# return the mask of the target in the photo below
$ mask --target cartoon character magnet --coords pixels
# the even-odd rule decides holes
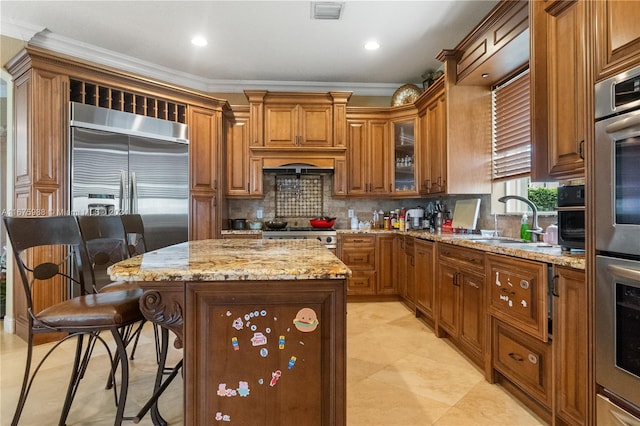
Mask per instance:
[[[312,309],[307,307],[301,309],[297,312],[296,317],[293,321],[295,328],[302,332],[311,332],[315,330],[319,324],[316,312]]]

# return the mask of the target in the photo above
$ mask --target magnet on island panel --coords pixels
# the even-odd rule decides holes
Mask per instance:
[[[272,373],[272,377],[270,382],[270,386],[272,387],[275,386],[275,385],[281,376],[282,374],[281,370],[277,370],[273,372]]]
[[[261,332],[255,332],[253,337],[250,339],[252,343],[253,346],[257,346],[266,345],[267,343],[267,339],[265,335]]]
[[[304,332],[310,332],[314,331],[317,327],[319,323],[316,312],[312,309],[307,307],[299,310],[294,318],[293,323],[297,330]]]

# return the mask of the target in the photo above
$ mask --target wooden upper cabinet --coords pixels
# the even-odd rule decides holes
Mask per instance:
[[[262,159],[258,158],[253,158],[250,156],[249,137],[250,128],[249,123],[249,112],[237,107],[234,110],[234,120],[229,124],[228,129],[226,152],[227,184],[226,193],[228,197],[246,198],[263,196],[262,179]]]
[[[418,196],[417,179],[417,169],[416,162],[418,158],[417,151],[419,132],[417,121],[417,109],[412,105],[392,108],[390,120],[391,140],[392,147],[391,170],[392,190],[394,196],[406,198],[405,197]]]
[[[278,149],[301,148],[318,149],[336,147],[344,147],[346,135],[345,121],[346,117],[346,105],[351,95],[351,92],[328,92],[324,93],[308,92],[288,92],[244,91],[249,101],[251,122],[249,133],[249,143],[251,147],[261,147],[265,149]]]
[[[523,0],[515,1],[501,1],[455,49],[461,52],[457,65],[457,80],[459,84],[474,85],[483,85],[492,84],[506,78],[515,69],[526,63],[528,59],[527,49],[529,40],[528,35],[529,24],[528,19],[528,2]]]
[[[332,146],[333,138],[332,105],[325,105],[295,104],[291,105],[265,105],[265,147],[325,147]]]
[[[597,81],[607,78],[624,71],[634,66],[640,65],[640,24],[640,6],[637,1],[613,0],[601,0],[595,2],[596,44],[596,55],[595,60],[597,68],[596,77]]]
[[[446,104],[443,80],[441,79],[428,90],[433,92],[424,102],[425,107],[420,107],[419,118],[419,136],[416,161],[418,180],[418,191],[422,194],[433,194],[446,192],[446,173],[447,167],[446,148]]]
[[[388,119],[348,119],[347,124],[347,169],[348,173],[347,184],[347,194],[354,195],[389,194],[391,187],[390,168],[391,156],[389,123]]]
[[[537,1],[531,3],[532,31],[531,89],[532,131],[532,179],[537,180],[580,178],[584,176],[584,145],[587,141],[588,129],[593,125],[589,109],[593,101],[589,54],[589,1]]]
[[[190,240],[218,238],[222,227],[222,211],[226,210],[220,188],[224,188],[226,177],[220,172],[223,168],[219,166],[223,154],[224,140],[224,128],[229,125],[224,123],[222,111],[202,107],[188,106],[187,113],[190,136],[190,167],[191,173],[190,196],[191,205],[190,210]]]

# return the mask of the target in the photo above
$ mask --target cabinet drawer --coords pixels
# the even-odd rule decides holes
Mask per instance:
[[[361,272],[363,271],[354,271],[347,281],[347,295],[366,295],[375,294],[375,288],[376,276],[375,271]]]
[[[548,280],[548,264],[492,254],[487,256],[487,276],[489,291],[489,313],[509,324],[546,342],[549,335],[548,321],[549,303]]]
[[[548,341],[548,280],[547,275],[548,265],[543,263],[490,254],[487,258],[488,265],[489,313],[509,324],[544,341]]]
[[[348,249],[355,248],[359,249],[368,248],[375,249],[375,237],[371,236],[353,235],[347,235],[345,236],[341,236],[341,242],[343,249]]]
[[[480,270],[484,270],[485,259],[485,255],[483,251],[463,248],[459,246],[448,244],[439,244],[439,257],[448,260],[453,261],[464,266]]]
[[[551,347],[549,343],[543,342],[504,324],[494,319],[493,356],[493,367],[525,392],[547,407],[551,406],[551,384],[550,380],[551,370]]]
[[[371,249],[351,249],[345,250],[343,249],[342,257],[342,261],[353,270],[375,270],[375,250]]]

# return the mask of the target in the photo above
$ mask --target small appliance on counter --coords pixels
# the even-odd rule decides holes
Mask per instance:
[[[584,249],[585,245],[585,192],[584,185],[568,185],[558,187],[557,215],[558,219],[558,236],[557,241],[563,251],[568,251],[572,249]]]
[[[423,224],[424,214],[425,212],[423,208],[418,207],[418,208],[409,209],[407,212],[407,216],[410,218],[408,223],[410,229],[423,229]]]

